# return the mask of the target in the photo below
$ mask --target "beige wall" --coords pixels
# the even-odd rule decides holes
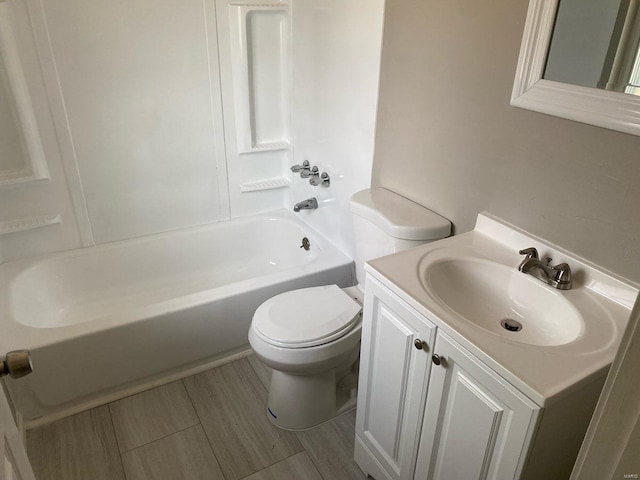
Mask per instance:
[[[472,230],[477,213],[485,210],[632,280],[640,281],[640,138],[512,107],[509,103],[528,0],[496,0],[489,2],[470,0],[387,0],[385,19],[376,142],[372,184],[388,187],[452,220],[456,234]]]

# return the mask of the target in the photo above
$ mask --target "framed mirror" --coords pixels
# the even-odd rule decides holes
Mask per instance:
[[[640,57],[638,50],[640,39],[640,0],[530,0],[511,101],[514,106],[640,136]]]
[[[49,175],[32,105],[14,37],[11,29],[9,3],[0,0],[0,188],[49,180]]]

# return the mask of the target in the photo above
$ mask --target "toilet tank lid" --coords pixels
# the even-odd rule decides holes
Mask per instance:
[[[370,221],[378,226],[390,236],[394,238],[410,240],[434,240],[444,238],[450,235],[451,229],[451,222],[443,217],[424,207],[408,199],[381,187],[374,187],[357,192],[351,197],[350,206],[351,212]]]

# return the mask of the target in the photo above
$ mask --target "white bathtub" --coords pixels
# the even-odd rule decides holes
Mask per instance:
[[[292,214],[283,210],[269,215],[250,217],[100,246],[0,264],[0,353],[25,347],[31,350],[34,372],[29,376],[7,382],[12,397],[27,422],[54,415],[148,382],[193,369],[245,348],[251,318],[258,305],[273,295],[296,288],[333,283],[343,286],[353,285],[355,277],[352,261]],[[300,247],[303,236],[310,238],[311,247],[308,252]]]

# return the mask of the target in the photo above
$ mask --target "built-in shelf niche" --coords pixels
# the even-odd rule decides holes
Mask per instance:
[[[48,181],[49,175],[30,96],[10,23],[11,14],[9,2],[0,1],[0,189],[13,186]]]
[[[263,4],[236,1],[230,3],[230,16],[233,83],[237,140],[239,153],[262,152],[272,150],[285,150],[290,148],[290,96],[291,88],[290,47],[290,20],[288,4],[278,2]]]

